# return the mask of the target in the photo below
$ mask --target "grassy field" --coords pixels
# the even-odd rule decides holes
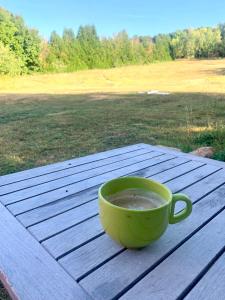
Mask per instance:
[[[221,93],[225,93],[225,64],[225,59],[213,60],[174,61],[141,66],[132,66],[103,70],[94,70],[82,71],[74,73],[60,74],[43,74],[13,78],[1,78],[0,83],[0,93],[18,93],[35,94],[39,93],[56,94],[104,93],[127,93],[147,90],[152,89],[166,90],[172,92],[182,92]]]
[[[201,145],[212,145],[216,148],[215,158],[225,160],[225,60],[201,60],[199,61],[181,61],[162,63],[145,66],[132,66],[107,70],[92,70],[68,74],[42,75],[25,76],[17,78],[9,78],[5,77],[0,79],[0,175],[28,168],[117,147],[140,142],[165,145],[178,147],[185,151],[189,151]],[[154,89],[170,92],[170,95],[150,95],[138,93]]]

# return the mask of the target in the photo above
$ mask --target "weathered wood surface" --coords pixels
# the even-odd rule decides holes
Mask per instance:
[[[18,181],[27,180],[27,179],[39,176],[53,172],[55,172],[80,165],[107,158],[116,155],[137,150],[137,149],[141,149],[146,148],[146,144],[136,144],[138,145],[134,145],[111,150],[112,151],[107,151],[83,157],[65,161],[45,166],[32,169],[19,172],[13,174],[5,175],[0,177],[0,186],[14,183]],[[148,149],[152,148],[153,147],[148,145]]]
[[[34,218],[34,222],[41,221],[43,217],[43,219],[54,216],[56,214],[67,210],[73,208],[86,202],[95,199],[97,196],[97,189],[100,185],[90,188],[67,197],[48,203],[43,206],[38,207],[35,209],[30,210],[30,212],[25,214],[26,216],[24,219],[25,221],[29,218]],[[160,164],[154,166],[148,171],[143,170],[135,173],[134,175],[138,175],[141,176],[145,175],[146,177],[159,172],[162,172],[173,167],[183,164],[187,162],[187,160],[180,158],[173,158],[173,159],[163,162]],[[13,213],[15,215],[21,214],[21,221],[23,221],[23,213],[30,209],[27,207],[28,201],[22,201],[11,205],[8,205],[8,207]]]
[[[225,237],[224,233],[225,211],[225,164],[211,160],[143,144],[138,144],[93,155],[0,177],[0,232],[6,242],[0,250],[0,269],[2,278],[13,296],[22,299],[84,299],[89,296],[93,299],[155,299],[215,299],[219,299],[224,293],[224,265]],[[100,224],[98,216],[97,193],[99,186],[106,181],[113,178],[128,175],[148,177],[166,184],[174,193],[183,192],[190,196],[193,203],[193,212],[189,218],[180,223],[170,226],[162,238],[150,246],[138,251],[126,249],[112,241],[104,232]],[[214,290],[209,288],[211,280],[217,280]],[[176,213],[184,207],[179,202],[176,207]],[[48,298],[44,298],[46,289]],[[29,295],[34,288],[33,295]],[[219,278],[218,271],[222,274]],[[23,266],[25,259],[27,263]],[[205,284],[208,288],[204,289]]]
[[[93,175],[89,170],[87,176],[86,172],[69,177],[71,178],[60,179],[60,182],[57,179],[54,183],[44,184],[41,185],[41,189],[36,187],[30,189],[26,192],[25,191],[21,191],[2,196],[0,201],[4,204],[7,205],[21,201],[26,199],[26,203],[27,209],[31,209],[35,208],[40,205],[48,203],[48,201],[52,202],[52,199],[56,200],[72,195],[76,193],[84,190],[111,178],[121,175],[126,175],[130,172],[136,171],[142,168],[154,165],[167,160],[172,159],[172,155],[152,152],[147,155],[138,158],[131,159],[111,165],[111,167],[106,167],[101,170],[93,171]],[[152,158],[157,157],[156,163]],[[99,175],[95,174],[99,172]],[[75,184],[79,182],[79,185]],[[20,198],[16,198],[17,195]],[[56,184],[61,183],[58,185]]]
[[[71,248],[70,249],[73,238],[73,235],[75,239],[76,234],[72,231],[76,231],[76,227],[73,227],[68,230],[65,231],[61,234],[55,236],[45,241],[44,244],[53,254],[56,257],[63,255],[64,250],[66,252],[70,251],[73,247]],[[167,177],[166,173],[164,179],[162,176],[161,181],[162,183],[166,181]],[[191,194],[189,194],[190,197],[195,199],[193,193],[193,198]],[[177,169],[174,173],[174,177],[176,175],[177,171]],[[204,190],[202,190],[202,195],[204,195]],[[183,183],[181,180],[181,184],[183,187]],[[179,186],[175,185],[177,186],[180,191]],[[42,224],[43,227],[43,223],[39,223]],[[94,212],[97,213],[97,212],[98,211]],[[98,219],[98,217],[95,218]],[[75,220],[72,221],[75,222]],[[63,242],[64,240],[64,244]]]
[[[30,179],[25,180],[10,184],[2,186],[0,186],[0,196],[28,188],[34,186],[38,186],[43,183],[45,183],[56,180],[57,179],[63,178],[92,169],[107,165],[130,158],[138,156],[147,153],[151,152],[150,151],[149,149],[138,149],[138,150],[121,154],[120,154],[99,160],[72,167],[55,172],[52,172],[41,176],[37,176]]]
[[[223,300],[225,297],[225,250],[224,248],[224,253],[218,259],[215,263],[208,271],[205,275],[197,284],[185,298],[185,300],[215,300],[215,299],[219,300]]]
[[[225,220],[225,211],[217,216],[200,231],[198,232],[174,252],[151,272],[146,276],[134,287],[123,296],[122,299],[136,299],[137,297],[140,299],[150,299],[152,294],[156,299],[176,299],[181,296],[197,277],[208,265],[214,258],[225,246],[225,236],[224,232]],[[88,291],[92,290],[91,284],[87,289]],[[93,297],[97,289],[92,293]],[[101,292],[101,297],[104,295]]]
[[[0,256],[0,279],[9,291],[11,296],[14,299],[33,300],[39,300],[56,299],[60,300],[65,299],[89,299],[89,297],[82,289],[60,266],[44,249],[26,230],[8,211],[1,203],[0,206],[0,235],[1,239]]]
[[[164,236],[157,242],[159,246],[156,249],[154,254],[153,251],[153,246],[148,247],[139,252],[127,250],[122,254],[118,256],[111,262],[110,262],[101,268],[97,272],[102,272],[109,275],[105,275],[109,281],[114,280],[120,281],[119,285],[115,287],[116,291],[120,291],[149,268],[151,263],[152,265],[159,259],[174,248],[178,244],[184,240],[207,220],[211,218],[222,209],[225,207],[225,204],[223,200],[219,200],[219,195],[225,193],[225,186],[222,186],[221,188],[211,194],[195,204],[193,207],[193,211],[189,219],[173,226],[170,226]],[[93,258],[93,262],[91,257],[85,256],[85,247],[80,247],[79,251],[81,254],[84,248],[83,257],[79,264],[81,267],[83,259],[84,265],[78,270],[73,269],[73,258],[75,263],[77,255],[76,251],[72,252],[60,260],[65,267],[72,273],[70,275],[79,277],[90,271],[91,265],[97,261],[96,255]],[[118,269],[118,273],[110,280],[110,273],[114,267]],[[100,256],[98,259],[99,264],[106,259],[103,254],[102,261]],[[132,261],[123,259],[132,255]],[[59,249],[50,249],[53,253]],[[96,240],[89,243],[90,245],[96,242]],[[124,265],[126,260],[129,265]],[[109,291],[113,294],[113,288]],[[143,257],[142,261],[140,261],[140,257]],[[63,251],[58,253],[62,255]],[[105,240],[101,243],[105,244]],[[146,263],[146,259],[148,259],[148,263]],[[54,244],[58,246],[58,243]],[[112,256],[115,253],[111,253]]]
[[[56,190],[63,187],[67,187],[76,183],[77,182],[82,181],[89,178],[94,178],[99,175],[131,165],[150,159],[153,157],[163,155],[162,153],[158,152],[149,152],[149,153],[138,156],[113,163],[108,166],[107,165],[89,170],[66,177],[60,178],[55,180],[30,187],[11,193],[2,196],[1,199],[2,203],[6,205],[26,199],[35,197],[35,196],[46,193],[50,190]]]

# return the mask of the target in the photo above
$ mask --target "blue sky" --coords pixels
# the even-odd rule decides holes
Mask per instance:
[[[102,36],[110,36],[125,28],[130,35],[154,35],[158,33],[166,33],[181,29],[190,27],[209,26],[213,26],[221,22],[225,22],[225,0],[188,0],[184,1],[180,0],[115,0],[0,0],[0,6],[4,7],[16,14],[22,15],[29,26],[37,28],[43,37],[48,38],[52,30],[62,33],[63,27],[72,28],[76,31],[80,24],[95,24],[99,35]]]

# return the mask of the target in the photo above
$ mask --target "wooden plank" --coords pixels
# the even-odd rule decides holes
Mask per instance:
[[[98,212],[98,204],[96,200],[94,200],[76,208],[68,211],[62,214],[60,214],[45,221],[37,224],[28,228],[31,233],[41,241],[54,235],[61,232],[67,228],[69,228],[79,223],[84,220],[89,218],[97,214]]]
[[[215,263],[198,283],[190,292],[185,298],[185,300],[213,300],[217,299],[218,300],[222,299],[221,300],[225,298],[225,284],[224,286],[225,278],[225,252]]]
[[[46,204],[75,194],[103,183],[108,180],[115,178],[115,177],[124,176],[131,173],[150,166],[156,165],[173,158],[169,155],[161,155],[151,159],[142,161],[119,169],[104,173],[98,176],[93,177],[79,182],[72,185],[57,189],[31,198],[26,200],[26,210],[33,209],[42,205],[46,205]],[[19,201],[18,204],[19,206]]]
[[[73,209],[42,222],[32,226],[29,229],[39,241],[42,241],[72,226],[85,219],[85,217],[87,218],[91,216],[87,213],[87,210],[90,206],[90,212],[88,211],[89,213],[93,213],[92,216],[98,213],[98,207],[96,203],[96,201],[93,201]],[[19,218],[21,221],[21,216]]]
[[[10,193],[28,188],[34,186],[40,185],[40,184],[52,181],[79,173],[96,168],[103,166],[108,165],[112,163],[120,161],[137,156],[143,154],[152,152],[150,150],[146,149],[138,149],[138,150],[118,155],[88,163],[73,167],[61,170],[57,172],[54,172],[36,177],[21,181],[14,183],[8,185],[0,186],[0,196],[5,195]]]
[[[219,170],[219,168],[215,166],[207,165],[205,165],[195,170],[181,176],[171,181],[167,181],[166,184],[173,192],[177,192],[189,186],[194,183],[195,183],[212,174]]]
[[[189,187],[184,189],[182,192],[187,194],[188,196],[191,192],[193,201],[199,199],[202,194],[203,189],[204,191],[204,195],[215,189],[221,185],[225,183],[225,170],[223,169],[211,175],[200,181]]]
[[[0,205],[0,235],[3,242],[1,243],[0,260],[0,279],[8,290],[13,299],[34,300],[41,300],[82,299],[90,299],[82,289],[63,269],[31,235],[27,231],[8,211],[1,203]]]
[[[181,230],[184,230],[183,227],[184,226],[188,232],[194,227],[195,230],[196,226],[200,226],[205,219],[209,218],[220,209],[224,205],[222,202],[218,204],[218,195],[225,192],[225,187],[223,186],[214,192],[203,200],[198,203],[194,208],[194,212],[192,214],[189,218],[191,224],[181,225],[184,223],[176,224],[177,228],[181,227]],[[73,243],[72,236],[77,235],[73,232],[76,230],[76,226],[71,228],[68,233],[66,231],[49,239],[44,242],[45,245],[53,255],[54,257],[58,257],[70,251],[74,248]],[[203,213],[199,217],[200,211],[197,209],[202,209],[202,205],[206,205],[206,208],[203,209]],[[215,208],[213,209],[210,208],[209,205],[215,205]],[[98,217],[96,217],[96,224],[98,224]],[[178,241],[180,238],[180,234],[177,237]],[[188,225],[192,225],[193,227],[189,228]],[[171,229],[170,228],[167,230],[173,230],[173,225]],[[204,214],[205,210],[207,212]],[[76,247],[77,245],[76,240]],[[204,190],[203,193],[204,195]],[[85,232],[84,235],[85,237]]]
[[[109,239],[107,235],[103,235],[75,251],[72,252],[59,260],[60,262],[73,277],[77,279],[84,275],[85,273],[90,272],[90,270],[96,267],[101,264],[111,256],[115,256],[118,252],[118,248],[114,249],[111,244],[107,241]],[[223,205],[223,196],[225,193],[225,187],[223,187],[217,191],[210,196],[207,201],[200,203],[199,209],[201,209],[202,205],[215,205],[219,200],[222,206],[218,206],[218,211]],[[193,202],[199,199],[195,195],[195,189],[192,194],[190,189],[189,194]],[[106,251],[102,251],[101,256],[99,256],[99,253],[91,249],[100,249],[105,248],[109,249],[109,253]],[[201,194],[198,194],[198,197],[201,198],[207,193],[203,187],[201,190]],[[204,217],[208,218],[212,215],[204,215],[204,209],[203,212],[203,218],[199,221],[204,221]],[[58,235],[56,243],[60,244],[60,239]],[[180,211],[179,206],[176,206],[176,211]],[[64,240],[66,241],[68,237],[64,236]],[[216,213],[213,209],[212,214]],[[113,244],[117,246],[116,242]],[[222,197],[217,197],[220,195]]]
[[[60,234],[55,236],[50,239],[47,240],[42,243],[45,247],[45,248],[49,250],[53,257],[57,258],[57,259],[66,253],[68,253],[77,248],[88,241],[92,239],[100,234],[103,234],[103,230],[101,224],[100,224],[98,216],[90,219],[72,228],[65,231]]]
[[[95,248],[95,244],[98,244],[98,249],[106,247],[107,248],[111,248],[111,245],[107,245],[108,241],[103,235],[102,237],[95,240],[77,250],[72,252],[68,255],[62,258],[60,261],[63,265],[74,278],[78,278],[88,272],[93,268],[107,260],[108,256],[103,253],[100,257],[91,249]],[[193,207],[201,210],[203,206],[216,206],[217,211],[214,210],[210,211],[210,207],[206,215],[203,208],[203,214],[201,220],[198,220],[201,222],[209,218],[219,210],[223,207],[223,196],[225,193],[225,187],[221,187],[221,188],[214,192],[203,201],[201,201],[197,206]],[[110,254],[112,256],[116,254],[118,250],[116,248],[115,252],[112,247]],[[79,268],[77,268],[77,260],[81,261],[79,262]],[[190,197],[193,199],[194,195],[190,194]],[[204,194],[203,189],[201,194]],[[89,248],[91,253],[88,252]],[[220,198],[217,196],[222,196]],[[175,210],[179,210],[178,208]]]
[[[201,226],[209,219],[211,218],[225,207],[225,202],[220,200],[221,194],[225,195],[225,186],[223,186],[198,202],[193,207],[193,211],[189,218],[175,225],[169,226],[165,234],[157,241],[148,247],[145,248],[140,251],[127,250],[117,256],[83,279],[80,283],[84,282],[84,287],[90,285],[92,292],[94,292],[94,289],[106,299],[111,299],[123,291],[137,279],[147,272],[151,268],[163,257],[167,255],[182,242],[189,237]],[[107,282],[107,285],[102,284]]]
[[[48,230],[48,226],[45,225],[48,223],[44,222],[39,224],[38,224],[31,227],[32,229],[32,233],[40,240],[46,239],[50,236],[46,234],[46,230]],[[47,247],[51,248],[55,248],[54,242],[55,244],[56,239],[51,240],[51,238],[49,242],[46,242]],[[62,252],[58,253],[55,253],[56,257],[63,255],[63,251],[64,247],[65,247],[66,250],[64,251],[67,252],[67,246],[65,246],[63,244],[59,250],[60,251]],[[52,231],[52,235],[57,233],[56,231]],[[54,230],[54,226],[52,226],[53,229],[51,230]],[[37,231],[36,229],[36,225],[38,229]],[[67,228],[63,227],[65,231],[65,229]],[[60,239],[60,234],[59,236],[59,241]],[[57,219],[56,217],[55,221]],[[63,213],[62,216],[63,218]],[[67,222],[66,220],[65,222]],[[64,238],[65,240],[65,237]]]
[[[30,226],[41,221],[45,220],[58,214],[80,205],[93,199],[97,198],[97,191],[100,185],[95,187],[84,191],[70,197],[51,202],[45,205],[29,211],[24,213],[23,212],[27,210],[26,203],[22,201],[8,206],[8,209],[13,212],[16,216],[19,212],[21,215],[17,218],[26,226]],[[142,176],[146,177],[170,168],[186,163],[186,161],[182,158],[175,158],[157,165],[139,171],[132,175],[138,176]]]
[[[182,194],[183,193],[190,196],[193,202],[197,201],[197,200],[206,195],[212,192],[212,191],[225,183],[225,170],[223,169],[217,172],[212,174],[213,175],[208,176],[200,181],[195,183],[189,187],[182,190]],[[184,208],[184,203],[180,202],[179,201],[176,205],[176,213]]]
[[[69,197],[63,198],[46,204],[35,209],[30,210],[17,216],[20,221],[27,227],[48,219],[57,215],[64,212],[77,207],[92,200],[97,199],[98,195],[98,186],[83,191]],[[26,209],[26,206],[17,205],[22,203],[20,202],[15,204],[12,204],[17,207],[12,207],[8,206],[8,209],[16,215],[21,212],[22,208]]]
[[[60,259],[59,262],[69,273],[75,280],[79,279],[82,275],[93,269],[112,257],[113,256],[121,252],[122,249],[125,249],[122,246],[116,243],[115,243],[108,235],[104,234],[97,238],[65,256]],[[99,256],[99,250],[102,253]]]
[[[163,154],[159,152],[149,152],[149,153],[138,156],[133,157],[122,161],[116,162],[106,166],[104,166],[73,175],[63,178],[58,179],[32,187],[5,195],[1,196],[0,199],[1,202],[6,205],[39,195],[45,193],[49,191],[58,189],[62,187],[68,186],[80,181],[93,177],[103,174],[107,172],[122,168],[123,167],[128,166],[132,164],[152,158]]]
[[[132,176],[151,177],[149,176],[155,175],[159,173],[161,173],[167,170],[172,169],[181,165],[183,165],[189,162],[191,162],[190,161],[181,157],[176,157],[172,159],[161,164],[149,167],[139,171],[132,173]]]
[[[140,299],[149,299],[152,295],[156,299],[177,299],[199,275],[222,249],[225,245],[225,237],[224,233],[225,219],[225,211],[223,211],[200,231],[196,233],[193,237],[180,247],[165,260],[139,282],[120,299],[136,299],[137,296]],[[87,287],[87,283],[82,285],[88,292],[93,291],[93,287]],[[94,296],[96,292],[89,293]],[[102,296],[97,299],[103,299]],[[215,283],[211,282],[211,286]]]
[[[151,178],[157,181],[161,182],[166,180],[168,181],[180,176],[196,169],[204,165],[202,162],[199,162],[191,161],[181,166],[178,166],[170,170],[170,169],[164,172],[151,176]]]
[[[88,163],[99,160],[116,155],[145,148],[150,149],[151,147],[150,145],[140,144],[135,144],[137,145],[133,145],[106,151],[95,154],[93,154],[83,157],[73,159],[61,162],[35,168],[15,173],[2,176],[0,176],[0,186],[3,185],[10,184],[14,182],[25,180],[29,178],[39,176],[53,172],[80,165]]]

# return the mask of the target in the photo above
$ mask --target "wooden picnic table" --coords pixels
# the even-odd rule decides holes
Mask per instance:
[[[225,163],[144,144],[137,144],[75,159],[0,177],[0,278],[13,299],[35,300],[124,299],[183,299],[187,300],[204,299],[225,299]],[[98,218],[97,192],[100,185],[109,179],[130,174],[152,178],[166,184],[174,192],[183,192],[191,197],[193,204],[193,211],[190,217],[178,224],[169,226],[165,234],[153,244],[140,250],[128,250],[112,241],[103,231]]]

